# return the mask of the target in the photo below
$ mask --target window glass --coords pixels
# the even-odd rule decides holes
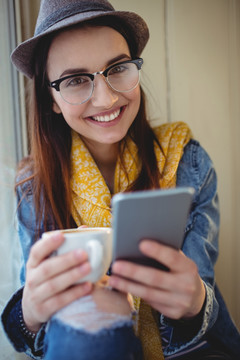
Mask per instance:
[[[1,51],[0,62],[0,72],[1,76],[0,89],[0,235],[0,313],[13,292],[19,285],[18,275],[20,263],[20,251],[16,233],[15,211],[16,207],[14,192],[14,185],[15,171],[17,162],[22,156],[21,129],[18,90],[18,77],[17,73],[13,68],[9,60],[11,51],[15,44],[14,2],[14,0],[1,0],[0,5],[0,47]],[[16,359],[14,351],[3,334],[0,326],[0,343],[1,355],[5,359]]]

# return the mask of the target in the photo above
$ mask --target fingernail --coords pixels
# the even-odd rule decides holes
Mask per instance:
[[[50,235],[48,235],[52,237],[51,238],[53,241],[58,240],[60,239],[59,235],[61,234],[61,231],[57,230],[55,231]]]
[[[80,260],[80,259],[84,259],[84,255],[85,255],[84,251],[82,249],[79,249],[75,250],[74,254],[76,257],[76,258]]]
[[[141,242],[139,246],[141,250],[146,250],[146,251],[151,248],[151,244],[149,244],[149,242],[145,240]]]
[[[84,275],[89,272],[90,272],[91,268],[89,263],[87,262],[83,264],[84,265],[79,266],[79,269],[82,275],[83,273]]]
[[[83,284],[83,288],[85,292],[89,292],[92,288],[92,284],[93,283],[87,282]]]
[[[114,263],[112,267],[112,272],[120,272],[122,267],[121,264],[117,263]]]
[[[116,286],[117,282],[114,278],[110,277],[109,282],[109,286],[114,287]]]

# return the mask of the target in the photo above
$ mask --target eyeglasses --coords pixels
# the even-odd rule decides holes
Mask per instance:
[[[143,59],[137,58],[138,59],[124,61],[110,66],[103,71],[92,73],[81,73],[70,75],[48,83],[49,86],[60,92],[61,97],[68,103],[73,105],[77,105],[82,104],[88,101],[91,97],[93,93],[94,89],[94,79],[96,75],[103,75],[105,78],[109,86],[114,90],[118,92],[129,92],[138,86],[140,78],[140,71],[143,63]]]

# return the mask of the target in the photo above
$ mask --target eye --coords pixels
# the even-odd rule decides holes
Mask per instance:
[[[91,79],[89,77],[85,76],[75,76],[70,78],[69,78],[62,82],[62,87],[66,88],[71,87],[81,87],[91,82]]]
[[[128,70],[129,66],[130,65],[126,63],[124,64],[119,64],[110,69],[108,75],[115,75],[120,74]]]

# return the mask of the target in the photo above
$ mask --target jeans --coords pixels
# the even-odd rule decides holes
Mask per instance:
[[[133,324],[130,316],[123,315],[99,310],[90,296],[78,300],[68,306],[53,316],[48,325],[46,330],[44,356],[44,360],[92,360],[139,360],[143,359],[142,350],[140,341],[135,335],[133,328]]]
[[[45,360],[81,360],[129,360],[143,360],[140,342],[136,337],[131,326],[122,326],[118,328],[107,330],[104,329],[95,334],[88,333],[82,330],[78,330],[67,327],[66,325],[57,321],[52,321],[47,333],[45,341]]]

